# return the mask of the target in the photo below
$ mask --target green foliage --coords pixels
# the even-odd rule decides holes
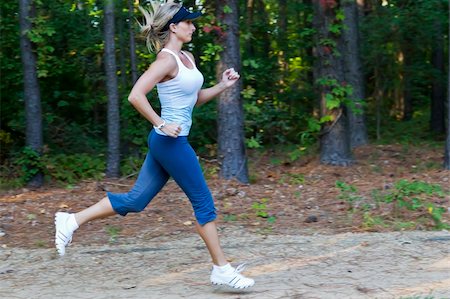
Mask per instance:
[[[73,184],[86,179],[100,179],[104,177],[104,173],[106,166],[104,155],[80,154],[66,155],[68,154],[52,154],[46,153],[41,155],[29,147],[25,147],[20,154],[16,156],[11,164],[1,172],[0,181],[0,187],[5,189],[16,188],[24,185],[35,175],[41,171],[49,181],[67,184]]]
[[[433,41],[438,33],[435,27],[437,22],[441,23],[443,30],[448,27],[448,19],[447,4],[440,0],[424,1],[408,1],[395,0],[389,1],[389,5],[375,5],[373,12],[365,17],[362,23],[362,54],[365,71],[369,77],[373,76],[373,80],[369,80],[367,86],[367,94],[382,93],[382,111],[383,115],[390,115],[401,118],[401,112],[398,104],[405,85],[404,78],[408,77],[411,83],[408,87],[414,101],[413,105],[420,109],[429,102],[429,89],[432,79],[436,77],[430,60]]]
[[[47,240],[36,240],[34,243],[36,247],[40,248],[44,248],[48,246],[46,246],[47,244]]]
[[[105,227],[105,230],[109,236],[110,237],[109,242],[112,243],[116,242],[119,236],[121,230],[123,230],[120,227],[112,226],[109,225]]]
[[[45,167],[45,163],[43,162],[42,155],[40,154],[32,148],[26,145],[22,150],[20,155],[16,162],[21,168],[22,174],[21,179],[24,184],[29,181],[37,174],[44,171]]]
[[[5,148],[6,150],[12,145],[13,141],[13,140],[10,133],[4,131],[0,129],[0,149],[2,149],[0,152],[0,161],[2,161],[7,157],[4,157]]]
[[[323,87],[328,91],[325,95],[325,102],[326,108],[331,110],[339,108],[343,105],[350,106],[353,102],[350,96],[353,94],[353,90],[352,86],[344,82],[340,83],[335,79],[329,78],[321,78],[317,80],[317,84]],[[321,122],[331,121],[328,119],[322,120]]]
[[[283,175],[280,181],[280,183],[284,183],[286,182],[290,184],[291,185],[300,185],[305,183],[305,179],[303,174],[291,173],[287,173]]]
[[[307,148],[305,147],[296,147],[293,151],[289,152],[289,159],[292,163],[293,162],[297,160],[304,155],[305,152]]]
[[[254,149],[260,148],[261,146],[260,141],[258,141],[258,139],[254,137],[250,137],[252,138],[247,138],[246,140],[246,144],[247,148]]]
[[[429,123],[430,115],[429,110],[426,110],[422,113],[415,113],[410,121],[402,121],[392,117],[386,117],[382,119],[381,128],[381,138],[375,142],[378,144],[394,144],[396,143],[404,145],[405,151],[411,145],[419,145],[437,148],[443,148],[444,144],[443,140],[429,133]],[[368,126],[369,136],[375,137],[376,134],[374,126]],[[375,123],[374,115],[368,114],[369,123]]]
[[[22,66],[20,57],[18,1],[0,1],[0,25],[2,32],[0,47],[0,70],[1,122],[0,139],[2,168],[8,175],[2,174],[2,182],[16,186],[20,181],[11,174],[21,158],[22,163],[18,170],[23,181],[42,167],[48,178],[70,182],[87,177],[79,173],[69,174],[78,164],[92,164],[95,170],[90,175],[97,178],[101,167],[99,153],[106,153],[106,96],[103,54],[103,3],[95,0],[71,1],[58,0],[54,1],[36,1],[36,16],[32,19],[33,29],[26,33],[32,41],[38,64],[39,82],[41,93],[46,154],[41,158],[50,161],[51,168],[40,165],[37,158],[21,152],[25,142],[25,121]],[[312,24],[313,15],[310,1],[287,1],[286,15],[280,16],[280,2],[273,0],[253,1],[253,17],[248,19],[250,11],[245,1],[240,2],[239,32],[242,64],[240,68],[244,111],[246,144],[248,148],[262,150],[280,145],[290,148],[287,158],[274,158],[274,164],[298,160],[309,151],[316,150],[322,124],[334,121],[333,114],[317,119],[317,97],[313,76],[315,37],[317,33]],[[362,21],[362,56],[366,79],[368,123],[369,132],[374,136],[376,103],[373,95],[381,93],[382,125],[382,143],[400,142],[404,144],[427,142],[442,147],[428,131],[429,116],[424,107],[429,107],[430,81],[438,75],[430,63],[437,22],[441,22],[443,29],[447,28],[448,18],[445,1],[408,1],[392,0],[384,7],[379,0],[370,7]],[[147,148],[147,136],[151,126],[126,100],[131,87],[128,24],[132,23],[136,36],[138,29],[134,20],[128,20],[128,2],[117,2],[116,11],[117,30],[116,45],[121,106],[121,137],[124,159],[122,166],[125,174],[134,173]],[[196,7],[201,5],[206,13],[196,21],[194,42],[185,46],[198,60],[197,64],[205,77],[205,88],[217,83],[216,65],[223,49],[218,40],[228,32],[214,17],[214,4],[202,1],[185,1],[186,5]],[[216,156],[216,126],[217,114],[215,103],[210,103],[195,110],[190,141],[201,155]],[[328,89],[326,99],[328,109],[338,109],[345,105],[358,114],[357,108],[348,99],[352,92],[350,85],[325,78],[318,82]],[[411,74],[411,90],[415,112],[410,122],[397,122],[399,96],[402,92],[404,74]],[[148,54],[143,39],[137,39],[138,70],[141,75],[155,58],[155,54]],[[342,33],[344,16],[342,10],[337,10],[335,20],[328,26],[332,36],[336,37]],[[147,96],[158,113],[160,107],[154,90]],[[336,44],[332,37],[318,41],[321,45],[335,49]],[[414,171],[440,167],[435,163],[418,165]],[[88,163],[84,155],[79,162],[71,156],[82,152],[94,159]],[[230,6],[225,6],[224,13],[231,13]],[[136,19],[141,18],[136,9]],[[280,26],[286,19],[285,28]]]
[[[410,182],[407,180],[401,180],[396,182],[394,186],[394,190],[385,196],[385,201],[389,203],[390,202],[397,202],[400,208],[405,207],[412,210],[422,207],[422,201],[420,195],[430,196],[435,195],[440,197],[444,196],[441,186],[420,181],[416,181]]]
[[[28,33],[35,45],[39,68],[39,76],[44,122],[44,139],[52,154],[98,153],[106,151],[106,96],[103,63],[102,3],[88,0],[78,2],[57,0],[48,2],[42,1],[37,2],[37,14],[33,21],[34,28]],[[243,55],[242,83],[247,115],[245,127],[248,147],[261,148],[274,143],[283,144],[297,143],[306,127],[306,115],[312,111],[312,86],[308,81],[311,71],[312,58],[308,53],[308,47],[312,46],[313,29],[311,25],[312,8],[302,3],[289,3],[288,19],[302,14],[300,22],[288,22],[287,44],[270,43],[270,38],[260,38],[269,32],[277,33],[276,12],[277,2],[272,2],[269,6],[256,8],[264,10],[262,14],[256,14],[250,31],[243,18],[241,23]],[[23,106],[22,79],[18,35],[18,3],[3,1],[0,5],[2,30],[1,59],[2,130],[13,137],[13,143],[2,151],[2,159],[11,158],[10,153],[16,152],[24,145],[25,118]],[[123,64],[125,72],[118,72],[121,96],[121,131],[124,148],[137,157],[145,150],[149,126],[127,102],[126,97],[131,87],[129,75],[128,47],[126,43],[128,39],[127,3],[117,3],[117,28],[125,26],[117,37],[118,64]],[[222,48],[217,40],[225,31],[211,12],[196,20],[197,30],[194,43],[186,46],[199,60],[199,68],[204,74],[207,87],[217,82],[216,65]],[[194,126],[190,137],[192,144],[201,154],[209,153],[216,142],[216,107],[212,104],[195,109]],[[154,54],[148,54],[142,39],[137,39],[137,48],[139,71],[143,72],[155,58]],[[277,61],[279,51],[286,52],[287,73],[281,70]],[[157,97],[152,93],[149,98],[152,105],[159,111]],[[248,44],[253,45],[254,53],[247,51]],[[225,13],[230,12],[229,7],[225,7]],[[192,1],[188,5],[198,5]],[[300,140],[312,140],[304,137]]]
[[[363,217],[363,222],[362,224],[363,228],[367,229],[371,229],[375,227],[379,227],[380,226],[385,227],[387,226],[384,221],[382,217],[379,216],[375,216],[371,215],[371,213],[367,211],[368,212],[364,212]]]
[[[123,159],[122,158],[120,172],[123,176],[133,176],[137,177],[137,175],[140,170],[145,158],[145,156],[137,155],[130,155]]]
[[[6,147],[1,144],[1,154],[2,160],[10,156],[13,151],[20,152],[25,143],[24,138],[25,125],[21,122],[24,118],[23,99],[23,91],[22,66],[20,56],[19,23],[18,15],[19,5],[19,1],[0,1],[0,26],[1,30],[0,49],[0,71],[1,75],[0,84],[0,92],[1,104],[0,115],[2,134],[9,134],[13,137],[13,143]],[[12,130],[8,124],[11,120],[16,122],[18,130]]]
[[[9,178],[2,175],[1,177],[0,175],[0,190],[5,190],[16,189],[24,186],[24,184],[23,179],[19,178]]]
[[[339,199],[344,200],[349,204],[351,209],[353,210],[354,208],[355,202],[360,201],[363,199],[358,193],[358,192],[357,188],[352,185],[347,184],[341,181],[336,181],[335,186],[340,190],[340,194],[338,196]]]
[[[56,155],[48,156],[45,158],[46,170],[47,175],[54,180],[60,182],[71,184],[84,179],[100,179],[104,176],[104,172],[106,168],[105,159],[103,155],[93,156],[86,154],[67,155],[63,154],[58,154]]]
[[[223,49],[221,45],[217,44],[209,43],[207,43],[204,48],[204,49],[200,58],[202,62],[207,63],[205,62],[213,63],[219,60],[220,58],[220,53]]]
[[[216,141],[217,131],[216,127],[217,117],[217,111],[214,107],[214,103],[210,102],[195,109],[193,115],[193,127],[190,133],[189,139],[193,147],[197,149],[199,153],[206,155],[206,156],[215,157],[216,153]]]
[[[226,5],[223,7],[223,12],[227,14],[232,13],[232,10],[230,6]]]
[[[56,65],[52,65],[56,62],[52,55],[55,50],[53,46],[48,44],[48,39],[54,35],[56,31],[51,22],[48,21],[49,16],[39,15],[32,20],[32,30],[26,33],[31,41],[36,45],[37,56],[37,74],[38,78],[48,77],[51,71],[54,71],[54,67],[59,67]]]
[[[341,9],[337,9],[336,12],[335,21],[331,24],[329,26],[328,30],[335,35],[339,36],[344,28],[344,24],[342,22],[345,18],[344,11]]]
[[[254,202],[252,205],[252,209],[254,210],[257,217],[268,218],[269,216],[268,212],[267,211],[267,204],[268,200],[267,198],[263,198],[260,202]]]
[[[233,214],[223,214],[223,220],[226,222],[232,222],[237,220],[237,216]]]
[[[394,203],[394,212],[398,214],[398,210],[405,208],[411,211],[416,211],[420,209],[426,209],[429,215],[435,223],[435,228],[439,229],[445,227],[450,229],[449,225],[442,223],[442,214],[446,212],[445,208],[437,207],[433,202],[427,202],[426,199],[434,196],[443,197],[444,193],[441,186],[420,181],[416,181],[410,182],[406,180],[401,180],[395,183],[393,191],[387,193],[384,197],[384,201],[387,203]]]
[[[372,200],[374,204],[359,194],[357,188],[353,186],[340,181],[336,181],[336,187],[340,189],[339,199],[347,201],[353,212],[363,211],[363,221],[362,226],[366,228],[380,227],[384,227],[388,226],[387,222],[391,217],[395,220],[393,225],[397,228],[411,228],[416,226],[418,222],[422,221],[423,216],[427,217],[433,221],[433,228],[438,229],[449,229],[450,225],[442,221],[443,214],[447,212],[445,208],[440,206],[433,202],[434,197],[440,198],[445,196],[446,194],[440,185],[419,181],[398,180],[392,188],[386,190],[388,191],[374,189],[371,193]],[[383,207],[389,207],[389,214],[383,213],[383,215],[374,215],[375,212]],[[412,221],[403,221],[413,216],[419,212],[422,216]]]
[[[265,218],[269,224],[271,224],[275,223],[276,219],[277,218],[273,215],[270,215],[268,211],[268,206],[267,208],[268,199],[266,198],[264,198],[259,201],[260,202],[255,202],[252,204],[252,208],[254,211],[256,216],[258,217]]]

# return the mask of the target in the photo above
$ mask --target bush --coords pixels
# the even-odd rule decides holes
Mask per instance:
[[[67,155],[63,154],[59,154],[54,156],[47,156],[43,157],[43,162],[45,166],[46,175],[59,182],[74,183],[83,179],[101,179],[104,175],[106,167],[105,159],[103,155],[93,156],[86,154]]]

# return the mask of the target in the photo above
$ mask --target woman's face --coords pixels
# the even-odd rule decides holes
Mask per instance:
[[[190,42],[192,40],[192,36],[196,29],[196,27],[195,26],[191,20],[186,20],[180,22],[175,25],[175,30],[174,32],[177,37],[184,43]]]

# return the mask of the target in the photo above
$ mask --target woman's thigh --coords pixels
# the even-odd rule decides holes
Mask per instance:
[[[155,158],[173,178],[186,194],[190,200],[195,212],[197,218],[201,224],[214,220],[216,216],[214,204],[212,196],[204,178],[202,170],[195,152],[190,145],[186,138],[177,138],[165,137],[161,138],[157,137],[151,141],[152,154]]]
[[[130,191],[126,193],[107,193],[108,198],[109,198],[113,208],[118,214],[125,215],[129,212],[139,212],[143,210],[163,187],[168,182],[169,175],[161,165],[154,159],[150,153],[148,153],[139,173],[138,177],[134,185]]]

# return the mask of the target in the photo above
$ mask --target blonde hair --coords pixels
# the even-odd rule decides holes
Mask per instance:
[[[139,9],[142,13],[144,17],[144,21],[141,25],[138,21],[141,32],[145,38],[147,47],[150,52],[158,53],[164,46],[168,39],[170,31],[164,29],[165,26],[179,10],[183,5],[172,0],[167,1],[150,1],[149,9],[139,6]]]

